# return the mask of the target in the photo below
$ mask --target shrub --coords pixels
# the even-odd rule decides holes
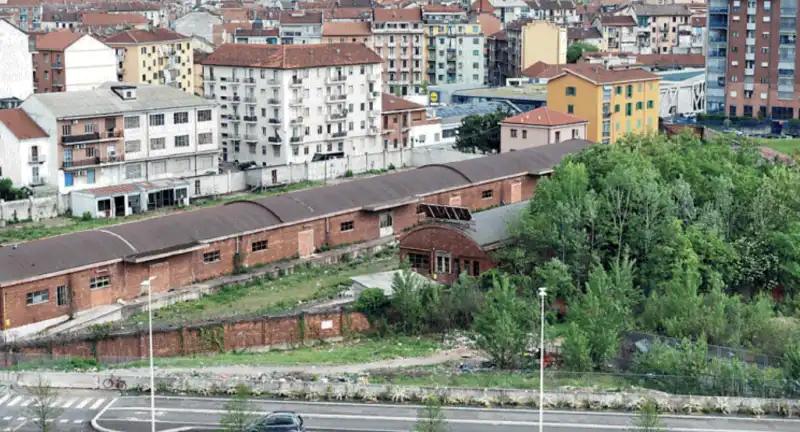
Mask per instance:
[[[367,288],[361,293],[356,301],[353,305],[353,310],[364,314],[372,325],[379,318],[386,315],[390,304],[389,300],[382,289],[376,288]]]
[[[349,169],[345,171],[344,176],[346,178],[352,178],[354,175],[352,169]]]

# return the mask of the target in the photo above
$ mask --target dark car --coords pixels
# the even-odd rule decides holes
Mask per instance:
[[[305,429],[302,417],[296,413],[289,411],[277,411],[271,413],[264,417],[257,420],[248,426],[247,432],[305,432]]]

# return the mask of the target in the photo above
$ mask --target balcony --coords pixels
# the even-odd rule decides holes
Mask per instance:
[[[747,23],[746,25],[746,29],[750,31],[754,31],[756,28],[756,23]]]
[[[211,100],[216,100],[217,96],[216,94],[207,94],[203,97],[206,99]]]
[[[754,75],[754,68],[745,68],[744,72],[746,76],[750,76]]]
[[[79,160],[67,161],[62,161],[62,169],[77,169],[85,167],[107,164],[118,163],[125,161],[124,155],[114,155],[105,157],[101,157],[97,156]]]
[[[280,119],[276,118],[270,118],[269,120],[268,118],[268,123],[273,124],[279,124],[281,123]]]
[[[275,98],[270,98],[267,100],[267,104],[270,105],[280,105],[281,103],[281,101],[279,99]]]
[[[244,102],[247,104],[256,104],[256,98],[253,96],[247,96],[244,98]]]
[[[238,96],[233,96],[231,102],[235,104],[239,104],[241,100],[242,99]]]
[[[754,83],[744,83],[744,90],[751,91],[755,90],[754,89]]]
[[[256,134],[251,133],[247,133],[244,135],[244,139],[247,141],[249,141],[253,142],[253,141],[257,142],[258,140],[258,135]]]
[[[376,99],[380,96],[380,92],[374,91],[368,93],[368,98],[371,99]]]
[[[290,124],[296,125],[298,124],[302,124],[304,119],[302,118],[304,117],[296,117],[290,120]]]
[[[243,81],[246,85],[250,86],[254,86],[255,84],[255,78],[251,77],[247,78],[244,78]]]
[[[796,17],[797,15],[797,8],[795,7],[781,7],[780,10],[780,14],[781,16],[792,17]]]
[[[713,20],[713,19],[709,21],[709,28],[714,29],[714,28],[721,29],[727,29],[728,25],[727,20]]]
[[[335,121],[343,121],[347,116],[347,112],[345,111],[343,112],[335,113],[331,113],[327,115],[327,120],[332,122]]]
[[[266,79],[266,84],[270,86],[276,86],[280,85],[280,84],[279,80],[275,79],[268,79],[267,81]]]
[[[55,62],[51,64],[51,68],[54,69],[63,69],[63,63],[59,62]]]
[[[302,136],[294,136],[290,138],[290,143],[298,143],[302,142],[304,137]]]
[[[746,45],[754,46],[755,44],[755,38],[746,38],[745,41]]]
[[[380,111],[376,110],[369,110],[368,112],[368,116],[371,117],[375,117],[379,115],[380,115]]]
[[[302,105],[303,103],[303,99],[299,98],[297,99],[295,99],[291,100],[289,104],[293,106]]]
[[[291,83],[290,84],[291,87],[300,87],[303,85],[303,81],[301,78],[293,77],[293,79]]]
[[[62,136],[61,141],[62,145],[72,145],[82,143],[87,143],[97,141],[112,140],[120,138],[122,135],[122,131],[97,132],[79,135],[70,135]]]
[[[44,155],[38,154],[36,155],[30,155],[28,159],[28,163],[31,164],[35,164],[33,165],[44,163],[45,159]]]
[[[204,81],[209,82],[214,82],[216,81],[216,77],[213,75],[207,75],[209,76],[204,76]]]
[[[346,81],[347,76],[342,74],[339,74],[335,75],[326,77],[326,82],[331,83],[341,83]]]
[[[347,131],[340,131],[338,132],[332,133],[331,136],[333,138],[341,138],[347,136]]]
[[[258,120],[257,116],[253,115],[251,116],[244,116],[243,118],[245,122],[247,122],[256,123]]]
[[[747,14],[750,15],[755,15],[756,13],[756,8],[754,7],[748,7],[747,10]]]
[[[327,103],[338,103],[346,101],[348,95],[344,94],[340,94],[338,95],[328,95],[327,100],[326,98]]]
[[[278,136],[270,136],[272,137],[268,137],[268,142],[275,144],[276,143],[281,143],[282,141],[282,139]]]

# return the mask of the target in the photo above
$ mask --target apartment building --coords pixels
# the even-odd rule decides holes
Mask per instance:
[[[221,110],[221,140],[224,160],[255,163],[262,166],[295,164],[379,151],[378,145],[381,107],[380,88],[381,58],[362,43],[352,44],[272,45],[227,44],[220,47],[203,62],[204,68],[205,96],[219,103]]]
[[[371,30],[371,26],[369,22],[358,21],[348,22],[340,21],[338,22],[325,22],[323,25],[323,43],[364,43],[369,49],[374,49],[374,37]]]
[[[0,19],[0,38],[3,42],[0,46],[0,58],[2,58],[2,67],[0,67],[0,100],[14,99],[18,101],[23,100],[34,92],[33,79],[33,70],[29,45],[29,37],[14,24],[4,19]]]
[[[289,45],[294,44],[318,44],[322,43],[323,12],[296,10],[291,10],[289,11],[282,11],[280,15],[280,32],[281,44]]]
[[[422,20],[422,9],[415,7],[406,9],[374,9],[372,30],[374,37],[375,51],[383,60],[384,65],[383,74],[383,90],[399,96],[420,94],[422,85],[426,80],[426,51],[424,27]]]
[[[654,132],[658,130],[660,83],[661,77],[643,69],[627,69],[609,70],[597,65],[577,64],[564,69],[547,83],[547,107],[553,110],[572,115],[589,122],[585,138],[591,141],[606,144],[613,143],[625,134]]]
[[[15,187],[34,187],[43,185],[55,178],[56,164],[53,158],[54,154],[49,154],[48,136],[21,108],[0,110],[0,142],[4,143],[0,147],[0,178],[10,179]]]
[[[580,22],[580,18],[577,13],[575,1],[571,0],[530,0],[528,3],[530,7],[530,14],[532,18],[539,20],[543,20],[556,23],[562,26],[577,26]]]
[[[257,28],[247,29],[237,28],[234,32],[233,39],[234,43],[249,44],[278,44],[280,41],[280,31],[276,28]]]
[[[774,120],[785,120],[797,118],[800,113],[800,100],[797,83],[797,0],[785,0],[770,2],[710,0],[708,11],[707,90],[707,111],[713,113],[723,113],[734,116],[770,117]]]
[[[508,118],[500,122],[501,132],[501,139],[500,152],[505,153],[550,144],[556,144],[573,139],[586,139],[587,121],[578,117],[553,110],[547,107],[540,107]]]
[[[621,13],[631,13],[637,19],[637,54],[651,54],[674,53],[679,47],[689,50],[692,44],[692,27],[690,19],[692,14],[689,8],[685,5],[674,4],[668,5],[637,4],[628,7]]]
[[[417,147],[429,145],[441,144],[442,132],[441,120],[437,118],[428,118],[425,106],[410,101],[387,93],[382,93],[381,137],[383,144],[383,150],[394,150],[402,148]]]
[[[169,27],[169,17],[170,11],[169,6],[165,3],[160,4],[140,1],[132,1],[130,2],[118,2],[110,3],[105,6],[105,11],[111,14],[137,14],[147,19],[155,27]]]
[[[35,41],[35,51],[33,55],[33,78],[36,93],[92,90],[107,82],[117,81],[117,72],[116,57],[114,49],[87,34],[74,33],[68,30],[61,30],[37,35]]]
[[[494,14],[506,25],[523,18],[530,18],[530,12],[531,8],[530,5],[523,0],[495,0],[490,2],[494,10]]]
[[[427,63],[426,74],[428,83],[433,85],[452,84],[462,84],[483,85],[485,80],[486,57],[484,52],[485,44],[485,38],[480,25],[475,15],[469,15],[459,6],[428,5],[422,8],[423,21],[425,25],[425,39],[427,47]],[[401,59],[401,66],[406,62]],[[411,53],[416,55],[418,51]]]
[[[149,30],[132,30],[120,33],[108,38],[104,42],[116,50],[118,80],[128,83],[139,84],[156,84],[169,86],[192,93],[194,88],[193,79],[193,53],[191,38],[164,28],[154,28]]]
[[[70,29],[78,27],[81,22],[81,14],[79,11],[57,10],[44,10],[40,22],[40,29],[44,31],[51,31],[59,29]]]
[[[598,29],[603,36],[604,44],[608,51],[632,52],[637,52],[637,34],[636,29],[637,23],[635,19],[628,15],[621,15],[617,16],[611,15],[601,15],[594,18],[592,22],[592,27]]]
[[[27,32],[32,31],[37,31],[41,29],[42,7],[42,2],[38,0],[7,0],[0,4],[0,13],[8,19],[13,19],[12,23],[20,29]]]
[[[46,153],[54,167],[49,175],[61,195],[78,193],[84,205],[94,217],[120,216],[170,205],[184,204],[187,197],[201,195],[212,186],[207,176],[217,173],[219,149],[218,128],[218,109],[212,101],[166,86],[108,83],[96,89],[87,91],[33,94],[20,106],[48,136]],[[92,205],[85,205],[88,199]]]
[[[508,60],[505,75],[509,77],[518,77],[523,70],[538,62],[542,62],[550,64],[566,64],[566,55],[568,47],[567,29],[551,22],[538,20],[525,19],[511,23],[506,27]]]
[[[502,30],[490,35],[486,38],[487,44],[486,69],[487,71],[487,84],[494,87],[505,85],[506,79],[509,78],[508,55],[508,42],[506,30]]]

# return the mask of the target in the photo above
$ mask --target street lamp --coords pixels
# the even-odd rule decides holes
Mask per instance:
[[[140,283],[140,289],[146,289],[148,294],[148,316],[149,338],[149,356],[150,378],[151,420],[151,427],[152,432],[156,432],[155,411],[155,398],[154,375],[153,343],[152,318],[152,298],[151,281],[157,278],[153,276]]]
[[[543,392],[544,388],[543,384],[544,380],[544,370],[545,366],[544,359],[545,354],[544,341],[544,332],[545,320],[544,309],[547,287],[540,287],[538,290],[538,294],[540,298],[541,310],[540,316],[541,320],[540,327],[540,383],[539,406],[539,432],[543,432],[543,405],[544,397]]]

